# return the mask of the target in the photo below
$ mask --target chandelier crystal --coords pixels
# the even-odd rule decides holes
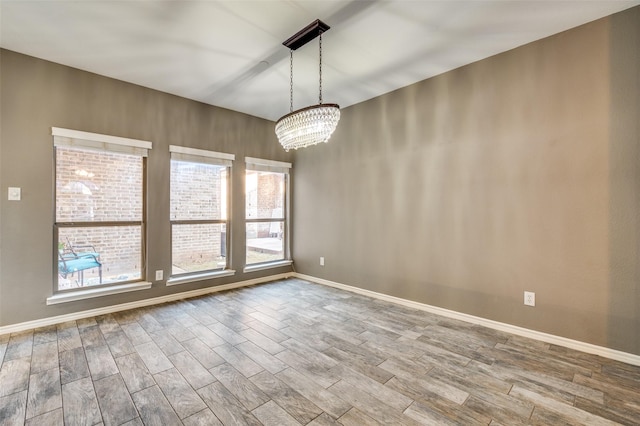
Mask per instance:
[[[340,110],[338,104],[321,104],[307,107],[306,107],[290,113],[280,118],[276,124],[275,131],[278,138],[285,150],[296,149],[327,142],[336,128],[340,118]]]
[[[336,104],[322,104],[322,33],[330,28],[320,20],[316,20],[283,43],[286,46],[290,48],[290,113],[283,116],[276,122],[275,131],[279,141],[286,151],[328,142],[336,128],[340,118],[340,107]],[[293,51],[319,35],[319,105],[313,105],[293,111]]]

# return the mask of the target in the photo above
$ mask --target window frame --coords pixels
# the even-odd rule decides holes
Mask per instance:
[[[179,219],[175,220],[170,218],[170,236],[171,246],[170,253],[171,265],[170,276],[167,281],[167,285],[173,285],[191,282],[210,278],[233,275],[236,272],[231,269],[231,190],[232,169],[235,155],[213,151],[173,145],[169,145],[171,161],[184,161],[185,162],[223,166],[227,168],[226,188],[226,219]],[[173,274],[173,229],[174,225],[200,225],[202,224],[224,224],[226,229],[225,234],[225,267],[194,271],[177,274]]]
[[[141,140],[61,128],[52,127],[51,132],[53,139],[53,164],[54,168],[53,185],[53,296],[47,299],[47,304],[53,304],[99,296],[103,295],[149,288],[150,284],[147,280],[146,254],[147,206],[147,161],[148,153],[152,148],[152,142]],[[83,221],[59,222],[57,216],[58,201],[57,186],[57,147],[68,148],[72,150],[103,153],[125,154],[140,157],[142,178],[141,189],[142,210],[140,220],[111,221]],[[59,289],[59,237],[61,229],[72,228],[122,227],[131,226],[140,227],[140,277],[136,279],[119,281],[66,289]]]
[[[290,194],[291,180],[291,172],[292,164],[288,162],[277,161],[252,157],[245,157],[245,177],[244,200],[245,209],[244,220],[245,237],[244,240],[245,251],[243,272],[250,272],[293,264],[292,260],[290,248],[290,212],[291,198]],[[247,200],[246,176],[248,171],[267,172],[280,173],[284,174],[284,186],[285,184],[283,217],[282,219],[266,218],[247,218],[246,204]],[[247,224],[252,223],[269,223],[272,222],[283,222],[283,259],[246,264],[248,248],[246,232]]]

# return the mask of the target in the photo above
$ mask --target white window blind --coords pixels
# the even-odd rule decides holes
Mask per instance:
[[[245,157],[246,167],[247,170],[251,170],[267,172],[272,172],[289,174],[289,170],[293,167],[291,163],[271,160],[262,159],[251,157]]]
[[[234,154],[222,153],[213,151],[170,145],[169,148],[172,160],[182,161],[197,162],[222,166],[231,167],[232,161],[236,159]]]
[[[152,149],[152,142],[108,135],[87,132],[62,128],[52,127],[52,133],[55,147],[62,146],[77,149],[105,152],[113,152],[130,154],[146,157],[148,154],[148,150]]]

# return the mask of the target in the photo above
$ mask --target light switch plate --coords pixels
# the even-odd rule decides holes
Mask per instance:
[[[17,187],[9,187],[8,190],[8,200],[14,201],[18,201],[21,200],[21,188]]]
[[[163,270],[157,270],[155,273],[156,276],[155,277],[156,281],[159,281],[163,279]]]

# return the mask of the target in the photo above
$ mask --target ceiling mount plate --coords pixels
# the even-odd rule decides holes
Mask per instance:
[[[331,28],[328,25],[318,19],[313,22],[282,43],[285,46],[292,50],[295,50],[304,45],[310,41],[314,39],[324,32]]]

